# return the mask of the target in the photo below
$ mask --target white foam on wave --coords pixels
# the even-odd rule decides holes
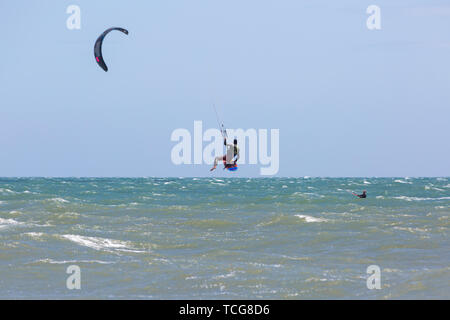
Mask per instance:
[[[21,225],[24,223],[20,222],[19,222],[13,219],[6,219],[0,218],[0,229],[2,229],[6,228],[10,226]]]
[[[443,192],[446,190],[435,187],[432,185],[427,185],[423,188],[426,190],[434,190],[438,191]],[[444,187],[445,189],[445,186]]]
[[[317,193],[311,192],[302,192],[299,191],[292,193],[291,197],[292,196],[297,196],[308,199],[308,200],[320,198],[324,198],[325,196]]]
[[[392,197],[395,199],[409,201],[433,201],[446,200],[450,200],[450,197],[429,198],[413,197],[403,196],[399,196],[397,197]]]
[[[38,239],[42,237],[44,234],[45,233],[35,232],[29,232],[24,234],[34,239]]]
[[[394,182],[404,184],[412,184],[412,182],[408,182],[403,180],[396,179],[398,180],[394,180]]]
[[[115,251],[119,251],[139,253],[146,252],[144,251],[135,249],[129,246],[128,242],[117,240],[96,237],[92,237],[77,235],[62,235],[62,237],[78,244],[84,246],[97,250]]]
[[[420,228],[416,227],[417,228],[407,227],[395,227],[392,229],[403,231],[407,231],[413,233],[419,232],[423,233],[428,232],[428,229],[424,228]]]
[[[325,282],[329,280],[325,278],[323,278],[311,277],[311,278],[306,279],[305,282]]]
[[[10,194],[12,193],[16,193],[16,192],[6,188],[0,188],[0,193],[6,194],[6,193]]]
[[[228,184],[222,183],[210,182],[211,185],[216,185],[225,186]]]
[[[283,266],[280,264],[268,264],[262,263],[252,262],[248,264],[258,267],[271,268],[280,268]]]
[[[305,220],[305,221],[309,223],[312,222],[325,222],[328,220],[321,218],[316,218],[311,216],[305,215],[295,215],[295,216]]]
[[[227,274],[217,275],[219,276],[214,276],[213,279],[219,279],[228,278],[235,277],[236,273],[235,271],[231,271],[231,272]]]
[[[112,264],[116,263],[112,261],[90,260],[68,260],[58,261],[54,260],[47,258],[49,259],[41,259],[34,262],[35,263],[39,263],[58,264],[65,264],[84,263],[88,263],[107,264]]]
[[[51,198],[47,200],[55,202],[60,203],[69,203],[69,201],[62,198],[58,198],[59,197],[55,198]]]

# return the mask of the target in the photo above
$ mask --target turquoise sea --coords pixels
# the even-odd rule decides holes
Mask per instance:
[[[0,298],[7,299],[246,299],[450,299],[450,178],[229,178],[0,178]],[[67,268],[72,265],[80,266],[81,274],[81,290],[70,290],[66,288]],[[375,264],[381,269],[381,289],[368,290],[366,268]],[[350,192],[360,192],[367,189],[368,199],[355,198]]]

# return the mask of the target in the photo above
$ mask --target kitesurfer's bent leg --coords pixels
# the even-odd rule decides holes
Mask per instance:
[[[214,159],[214,164],[212,168],[209,170],[211,171],[215,170],[217,166],[219,161],[221,161],[225,160],[226,156],[219,156]]]

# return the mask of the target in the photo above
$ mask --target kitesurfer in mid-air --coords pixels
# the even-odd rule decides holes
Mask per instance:
[[[365,198],[367,197],[366,190],[363,190],[362,194],[359,195],[359,194],[354,193],[352,194],[360,198]]]
[[[237,139],[234,139],[234,144],[227,144],[227,141],[225,136],[224,138],[224,145],[226,146],[227,152],[226,150],[226,155],[216,157],[214,161],[214,166],[209,170],[211,171],[215,170],[219,161],[223,161],[224,165],[224,169],[227,169],[232,168],[237,166],[236,164],[240,156],[239,152],[239,148],[237,145]]]

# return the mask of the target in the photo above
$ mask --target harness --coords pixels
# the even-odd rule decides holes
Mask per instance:
[[[227,169],[231,171],[233,171],[237,170],[237,165],[236,161],[232,164],[228,164],[226,161],[226,156],[224,156],[223,161],[223,162],[225,169]],[[238,153],[238,148],[236,145],[232,148],[234,148],[233,153],[233,159]]]

